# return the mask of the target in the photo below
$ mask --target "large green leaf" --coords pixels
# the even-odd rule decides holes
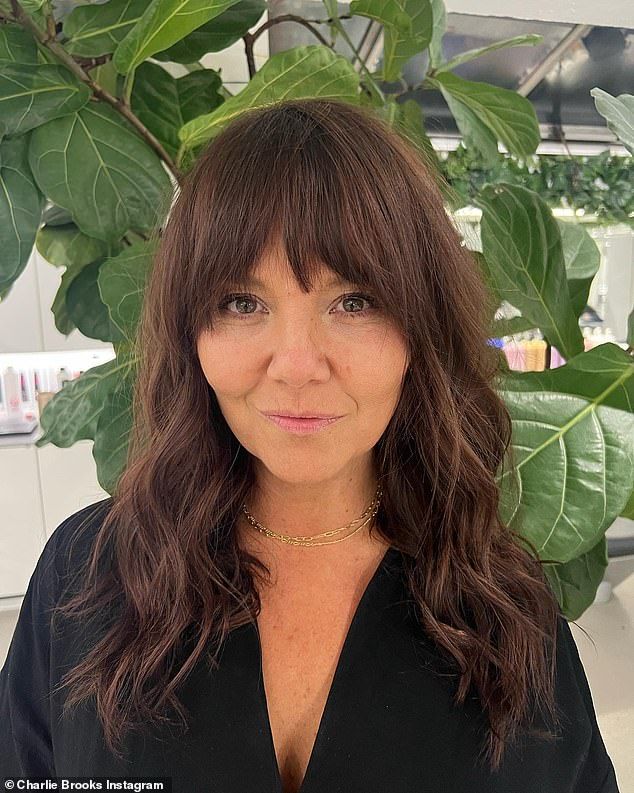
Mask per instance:
[[[608,565],[607,544],[606,538],[602,537],[588,552],[563,564],[544,564],[543,568],[550,585],[567,619],[572,620],[577,620],[594,601],[597,589],[603,578]]]
[[[568,394],[587,401],[596,402],[608,407],[627,413],[634,412],[634,358],[614,343],[604,343],[577,355],[567,361],[565,365],[536,372],[514,372],[505,379],[505,387],[514,391],[548,391]]]
[[[581,316],[587,304],[590,287],[599,267],[601,256],[596,243],[584,227],[577,223],[557,219],[557,224],[560,233],[570,297],[573,312],[576,317]],[[537,327],[531,319],[522,316],[497,320],[493,324],[493,334],[496,338],[517,334]]]
[[[198,70],[176,79],[159,65],[147,62],[137,67],[131,101],[132,109],[145,126],[156,136],[171,155],[175,156],[181,146],[177,131],[187,122],[213,110],[225,101],[219,90],[222,84],[220,74],[212,69]]]
[[[0,24],[0,63],[15,63],[38,64],[38,51],[35,40],[31,34],[16,24]]]
[[[73,113],[86,104],[91,96],[89,87],[76,79],[72,73],[63,67],[54,65],[37,65],[21,63],[3,63],[0,72],[0,114],[6,135],[19,135],[48,121]]]
[[[577,356],[558,368],[541,372],[507,372],[501,376],[499,391],[513,419],[513,448],[520,485],[519,499],[506,487],[502,487],[504,520],[532,541],[542,558],[564,563],[590,550],[622,511],[634,486],[634,360],[615,344],[604,344]]]
[[[385,2],[385,0],[351,0],[349,10],[350,14],[356,16],[362,16],[373,19],[384,26],[392,28],[405,35],[411,35],[412,29],[412,19],[410,14],[406,10],[406,4],[405,0],[393,0],[393,2]]]
[[[74,265],[83,266],[96,259],[105,256],[108,252],[108,244],[102,240],[90,237],[81,232],[73,222],[58,226],[44,226],[39,229],[36,238],[36,245],[39,252],[47,261],[55,266],[70,267]]]
[[[45,199],[35,183],[28,162],[28,135],[0,141],[0,291],[6,296],[13,283],[23,271],[30,257],[43,210]]]
[[[102,300],[100,294],[97,281],[99,274],[100,268],[105,260],[101,259],[90,263],[82,268],[78,274],[73,278],[66,291],[66,308],[69,318],[83,335],[103,341],[117,342],[124,339],[117,326],[112,322],[108,308]]]
[[[634,155],[634,95],[624,94],[614,97],[601,89],[595,87],[590,92],[594,99],[597,111],[605,118],[608,126],[629,150]]]
[[[442,47],[442,42],[446,29],[446,10],[443,0],[431,0],[433,22],[432,35],[428,48],[430,65],[435,68],[443,62],[444,58]]]
[[[371,18],[381,23],[384,27],[383,61],[380,76],[382,80],[393,81],[397,79],[404,65],[410,58],[426,49],[432,39],[433,27],[433,15],[430,0],[394,0],[388,3],[383,0],[352,0],[350,7],[350,14]]]
[[[118,45],[140,19],[151,0],[109,0],[105,3],[77,5],[63,21],[64,48],[74,56],[96,57],[114,52]]]
[[[466,148],[478,151],[484,168],[494,168],[501,156],[498,147],[497,137],[493,132],[467,104],[454,98],[450,93],[444,93],[445,99],[463,138],[463,144]]]
[[[634,489],[627,503],[621,513],[621,517],[625,517],[631,520],[634,520]]]
[[[535,46],[543,41],[543,37],[538,34],[523,34],[517,36],[502,40],[497,41],[483,47],[473,49],[463,52],[446,62],[438,65],[436,68],[436,72],[452,70],[458,66],[489,53],[500,49],[528,45]]]
[[[385,26],[384,31],[384,41],[382,67],[379,73],[379,77],[387,81],[397,80],[407,62],[414,56],[422,52],[429,46],[433,32],[433,18],[430,0],[404,0],[404,8],[412,20],[410,33],[403,33],[391,26]]]
[[[208,21],[218,16],[240,0],[152,0],[140,19],[119,44],[114,52],[113,61],[116,69],[122,74],[126,74],[148,58],[176,43]]]
[[[20,3],[24,11],[30,16],[31,20],[40,31],[46,32],[46,19],[42,10],[42,3],[36,3],[29,0],[25,0]],[[0,16],[7,20],[11,19],[13,12],[11,0],[0,0]]]
[[[42,223],[49,227],[66,225],[72,222],[72,216],[67,210],[52,203],[48,203],[42,214]]]
[[[116,388],[105,397],[103,408],[98,419],[93,448],[93,456],[96,464],[98,481],[101,487],[108,492],[112,493],[120,476],[126,465],[130,433],[132,426],[132,409],[133,377],[130,370]]]
[[[186,64],[196,62],[209,52],[219,52],[227,48],[243,37],[251,28],[255,26],[266,9],[266,0],[241,0],[236,4],[229,8],[221,14],[190,33],[183,39],[162,52],[156,53],[153,57],[158,60],[169,61]]]
[[[153,242],[138,242],[122,251],[120,254],[105,261],[101,267],[98,278],[98,285],[102,301],[107,305],[112,321],[126,339],[133,340],[141,313],[146,282],[151,266],[155,246]]]
[[[109,241],[118,240],[129,230],[150,231],[161,218],[172,190],[171,182],[158,157],[138,136],[133,128],[109,106],[94,102],[77,113],[45,124],[32,132],[28,158],[37,184],[52,201],[70,212],[76,225],[88,236]]]
[[[195,119],[184,125],[179,132],[179,137],[187,149],[202,143],[213,137],[228,123],[247,109],[272,105],[284,100],[315,97],[344,100],[354,104],[358,104],[359,76],[347,59],[320,45],[307,45],[290,49],[273,55],[254,76],[240,93],[228,99],[214,112]]]
[[[68,290],[72,282],[81,272],[86,265],[86,263],[79,261],[67,267],[62,275],[61,281],[52,304],[51,309],[54,316],[55,325],[58,331],[67,336],[76,326],[74,322],[69,315],[66,303],[66,298]]]
[[[84,439],[94,439],[97,427],[97,421],[107,394],[114,390],[133,364],[133,359],[119,361],[115,359],[89,369],[76,378],[66,383],[61,390],[56,393],[46,405],[40,417],[40,424],[44,432],[34,445],[40,447],[50,443],[63,448],[72,446],[76,441]]]
[[[451,72],[440,72],[433,78],[427,77],[426,81],[441,91],[451,110],[458,101],[466,106],[477,118],[479,122],[489,129],[496,139],[503,143],[510,153],[521,158],[534,153],[540,141],[539,125],[535,111],[529,100],[514,91],[485,83],[466,80]],[[467,125],[471,116],[464,113],[455,120],[464,136],[466,133],[461,124]]]
[[[110,59],[104,63],[100,64],[90,71],[92,79],[102,88],[112,95],[118,97],[122,95],[122,91],[124,79],[116,70]]]
[[[63,274],[51,308],[54,318],[55,325],[59,332],[68,335],[76,326],[75,321],[70,316],[67,305],[67,296],[70,285],[86,266],[99,259],[103,259],[107,256],[114,255],[121,249],[122,243],[108,243],[83,235],[72,222],[61,226],[43,227],[38,234],[36,243],[41,254],[50,262],[56,266],[64,266],[65,270]],[[103,319],[103,309],[97,314]]]
[[[571,302],[575,316],[579,317],[586,308],[590,287],[600,265],[600,252],[594,240],[585,228],[580,224],[567,221],[557,220],[561,237],[569,291]]]
[[[507,319],[498,319],[493,322],[492,335],[495,338],[502,338],[503,336],[516,335],[534,329],[534,324],[529,320],[520,316]]]
[[[523,187],[504,183],[488,185],[476,196],[475,203],[482,208],[481,233],[483,253],[491,272],[498,294],[518,309],[523,316],[540,328],[549,342],[559,350],[564,357],[569,358],[583,350],[583,340],[571,302],[567,282],[561,239],[558,227],[550,209],[537,194]]]

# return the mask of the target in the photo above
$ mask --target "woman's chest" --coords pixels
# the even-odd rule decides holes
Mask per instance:
[[[257,626],[260,644],[262,682],[270,731],[282,786],[283,793],[298,793],[304,780],[332,687],[333,681],[358,600],[354,594],[348,594],[336,604],[305,604],[298,610],[278,601],[263,600]]]
[[[493,777],[475,764],[484,734],[476,711],[455,707],[445,677],[436,673],[432,659],[421,648],[421,635],[405,618],[400,587],[384,576],[367,589],[353,616],[354,599],[334,610],[342,619],[334,621],[329,609],[290,609],[302,618],[288,623],[264,604],[258,623],[248,622],[230,632],[214,667],[201,659],[176,693],[186,712],[186,730],[175,727],[152,729],[125,738],[121,763],[105,746],[101,725],[93,706],[62,716],[62,693],[51,697],[55,768],[58,776],[169,777],[173,792],[214,791],[225,793],[283,793],[285,784],[292,793],[433,793],[443,790],[468,793],[569,793],[590,735],[583,703],[565,699],[562,703],[574,725],[553,743],[530,741],[521,753],[510,753],[501,772]],[[68,643],[55,643],[50,668],[62,670],[80,658],[66,658]]]

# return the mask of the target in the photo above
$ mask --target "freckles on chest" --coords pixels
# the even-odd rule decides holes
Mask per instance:
[[[309,611],[289,607],[287,603],[283,609],[264,602],[258,621],[262,655],[262,673],[270,725],[280,776],[286,793],[296,793],[300,787],[308,766],[341,652],[349,626],[352,603],[349,610],[339,602],[335,609],[323,609],[317,612],[313,603]]]

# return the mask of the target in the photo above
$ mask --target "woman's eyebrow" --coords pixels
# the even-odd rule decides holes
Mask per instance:
[[[322,290],[327,290],[336,286],[346,286],[344,285],[354,286],[354,283],[343,278],[337,276],[321,287]],[[244,280],[241,284],[246,287],[254,287],[263,290],[269,289],[269,285],[257,278],[252,277]]]

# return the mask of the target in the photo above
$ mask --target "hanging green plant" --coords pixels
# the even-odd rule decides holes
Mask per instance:
[[[466,203],[472,203],[484,185],[501,181],[526,187],[539,194],[550,207],[582,210],[586,214],[596,216],[598,223],[625,223],[634,226],[634,157],[611,155],[609,151],[590,156],[534,154],[523,160],[500,152],[490,167],[476,149],[466,148],[461,144],[457,149],[440,156],[441,167],[447,180]]]

